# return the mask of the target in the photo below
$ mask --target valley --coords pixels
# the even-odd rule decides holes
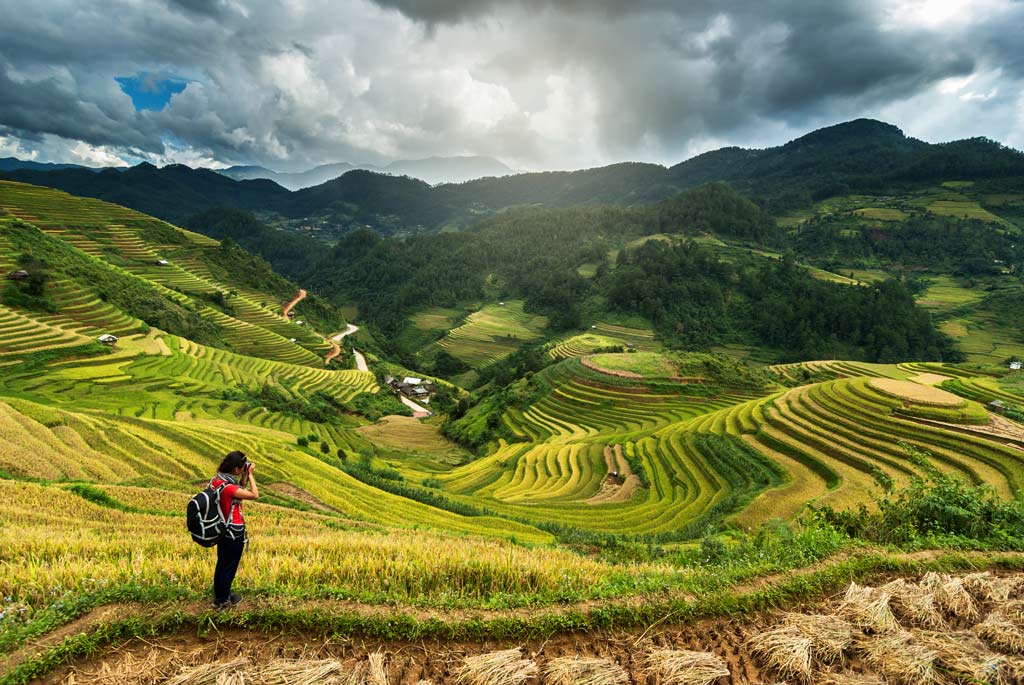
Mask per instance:
[[[593,657],[620,664],[635,681],[659,677],[652,649],[712,655],[736,683],[783,675],[748,626],[781,626],[780,607],[843,616],[856,671],[885,673],[861,638],[874,633],[828,598],[855,582],[882,585],[896,575],[939,597],[938,584],[974,583],[970,594],[994,622],[1019,598],[1024,532],[1024,400],[1021,359],[1019,200],[1006,180],[896,182],[892,192],[835,194],[793,209],[777,206],[783,175],[762,184],[755,202],[724,183],[701,185],[647,204],[504,207],[446,231],[350,231],[333,245],[279,231],[237,208],[197,212],[179,226],[118,204],[14,180],[0,180],[0,466],[0,666],[0,683],[92,681],[114,671],[127,683],[149,664],[165,676],[200,677],[217,664],[189,634],[221,630],[251,673],[321,668],[336,675],[385,668],[394,682],[449,681],[472,659],[521,645],[533,668]],[[246,511],[252,542],[239,575],[248,606],[230,613],[207,608],[210,555],[184,534],[182,509],[225,453],[238,448],[258,464],[263,496]],[[188,645],[189,659],[155,659],[148,641]],[[989,636],[981,614],[969,620],[945,608],[942,621]],[[705,621],[723,640],[705,640],[672,617]],[[836,664],[818,659],[814,675],[838,675]],[[433,644],[424,659],[408,657],[409,644]],[[256,647],[274,635],[285,636],[277,652]],[[303,649],[326,635],[338,648]],[[900,614],[903,628],[922,630],[915,618]]]

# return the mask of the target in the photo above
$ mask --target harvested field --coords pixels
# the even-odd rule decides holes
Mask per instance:
[[[870,381],[870,385],[876,389],[888,395],[920,404],[948,407],[955,407],[963,404],[963,399],[953,394],[935,387],[914,382],[885,378],[875,378]]]
[[[302,633],[267,636],[255,631],[227,629],[203,638],[189,632],[167,637],[129,640],[33,682],[51,685],[175,682],[181,685],[223,682],[270,684],[341,683],[411,685],[424,682],[499,685],[583,683],[590,685],[691,683],[735,685],[778,682],[831,683],[838,685],[945,682],[1017,682],[1019,663],[1014,654],[1024,647],[1019,626],[1006,617],[1020,601],[985,601],[983,612],[969,619],[946,612],[944,618],[961,623],[962,628],[935,630],[912,629],[897,622],[881,632],[855,627],[838,616],[842,606],[866,596],[878,600],[889,595],[879,588],[852,586],[844,598],[803,605],[800,613],[778,611],[760,615],[706,620],[678,625],[657,622],[644,630],[610,631],[594,634],[569,634],[511,644],[494,641],[476,643],[429,640],[409,642],[351,638],[329,639]],[[955,585],[984,593],[984,585],[1020,588],[1024,573],[1001,577],[977,574],[973,581],[969,576],[931,576],[894,579],[889,585],[922,588]]]

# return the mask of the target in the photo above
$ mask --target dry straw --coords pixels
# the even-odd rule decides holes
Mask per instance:
[[[999,612],[993,612],[982,622],[973,627],[973,631],[992,647],[1000,651],[1015,654],[1024,654],[1024,630],[1019,626]]]
[[[968,574],[963,577],[963,585],[978,601],[1001,602],[1008,601],[1014,589],[1016,582],[994,576],[987,571],[978,573]]]
[[[368,656],[368,672],[367,685],[388,685],[388,678],[384,653],[378,650]]]
[[[839,662],[843,660],[845,651],[851,646],[854,636],[854,627],[848,622],[837,616],[795,613],[784,613],[783,618],[784,624],[797,630],[812,641],[813,658],[828,664]]]
[[[258,668],[258,677],[253,680],[260,685],[320,685],[326,682],[342,682],[342,664],[336,660],[282,659],[277,659]]]
[[[551,659],[544,668],[545,682],[549,685],[627,685],[629,676],[623,668],[610,659],[567,656]]]
[[[1012,600],[1002,604],[999,608],[1000,612],[1007,618],[1019,626],[1024,627],[1024,601],[1020,600]]]
[[[877,633],[889,632],[899,630],[901,626],[895,617],[889,605],[890,595],[884,591],[867,586],[860,586],[855,583],[851,583],[847,590],[841,603],[838,608],[838,614],[856,626]]]
[[[886,685],[885,681],[875,676],[846,671],[837,673],[823,673],[816,677],[815,681],[815,685]]]
[[[244,656],[230,661],[206,663],[184,669],[176,675],[164,681],[164,685],[225,685],[230,676],[241,673],[249,662]]]
[[[472,685],[519,685],[537,673],[537,666],[533,661],[522,658],[522,654],[519,648],[487,653],[475,656],[466,657],[457,677],[457,682]]]
[[[764,665],[786,678],[799,678],[805,681],[810,681],[813,668],[813,641],[794,626],[782,625],[753,636],[747,643],[752,653],[763,661]]]
[[[956,675],[956,679],[971,682],[984,682],[996,684],[1005,682],[1007,657],[992,652],[979,640],[969,632],[943,632],[921,631],[914,634],[916,641],[935,653],[938,665],[948,673]]]
[[[884,585],[880,589],[891,596],[890,606],[899,619],[917,627],[932,629],[946,629],[948,626],[936,602],[933,592],[912,582],[900,578]]]
[[[906,630],[865,637],[857,644],[865,662],[890,682],[908,685],[926,685],[939,682],[939,676],[936,670],[936,654],[925,646],[914,641],[912,634]]]
[[[937,603],[948,615],[970,621],[976,620],[979,615],[979,610],[976,602],[965,586],[963,579],[930,572],[921,579],[921,586],[932,591]]]
[[[731,675],[723,660],[712,653],[658,648],[651,648],[647,655],[647,672],[654,675],[657,683],[661,685],[709,685],[719,678]]]

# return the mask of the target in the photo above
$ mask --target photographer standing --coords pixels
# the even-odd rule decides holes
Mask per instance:
[[[211,480],[211,487],[220,492],[219,503],[226,525],[225,532],[217,544],[217,561],[214,577],[214,608],[222,609],[236,606],[242,599],[240,595],[230,592],[247,539],[242,509],[242,500],[255,500],[260,497],[254,473],[255,465],[247,460],[245,454],[239,451],[232,451],[226,455],[219,466],[217,475]]]

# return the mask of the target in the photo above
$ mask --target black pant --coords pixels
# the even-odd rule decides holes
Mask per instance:
[[[214,597],[216,602],[227,602],[231,593],[231,588],[245,545],[244,535],[235,540],[224,537],[217,543],[217,562],[214,577]]]

